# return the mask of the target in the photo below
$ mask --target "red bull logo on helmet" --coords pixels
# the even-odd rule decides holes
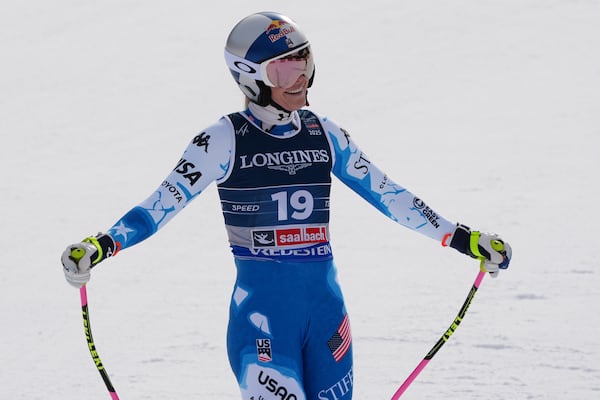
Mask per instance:
[[[266,29],[266,33],[272,43],[273,43],[279,40],[296,31],[294,27],[289,24],[289,22],[282,20],[272,20]]]

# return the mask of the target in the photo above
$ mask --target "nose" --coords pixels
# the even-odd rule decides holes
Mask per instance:
[[[308,78],[304,75],[300,75],[294,83],[289,89],[297,89],[301,86],[303,86],[308,83]]]

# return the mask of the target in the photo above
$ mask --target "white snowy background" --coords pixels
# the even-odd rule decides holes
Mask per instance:
[[[311,108],[342,123],[375,163],[449,219],[500,233],[513,245],[514,262],[496,281],[486,277],[459,329],[402,397],[408,399],[600,399],[600,262],[598,257],[600,178],[600,0],[481,0],[276,1],[8,0],[0,8],[0,244],[0,398],[13,400],[60,399],[109,399],[90,357],[83,333],[78,292],[65,283],[58,258],[67,245],[111,226],[119,217],[151,193],[174,166],[190,138],[224,114],[242,109],[242,97],[224,65],[222,51],[227,33],[238,20],[255,11],[278,10],[293,17],[310,37],[317,64],[316,81],[310,92]],[[226,359],[225,330],[234,271],[214,185],[158,234],[97,267],[88,288],[92,326],[98,350],[121,399],[239,399],[239,393]],[[336,181],[333,195],[332,230],[334,251],[352,322],[355,356],[355,399],[388,399],[455,318],[478,270],[476,262],[388,220]]]

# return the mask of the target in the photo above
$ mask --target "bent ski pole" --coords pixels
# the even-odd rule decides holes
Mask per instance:
[[[409,376],[393,395],[391,400],[397,400],[404,392],[426,366],[435,355],[454,332],[464,317],[477,291],[482,280],[486,273],[483,269],[483,261],[479,272],[467,297],[457,316],[449,327],[438,341],[432,348]]]
[[[85,284],[80,289],[80,294],[84,328],[84,329],[89,350],[93,360],[99,372],[110,395],[112,400],[120,400],[111,382],[107,372],[102,363],[96,349],[91,330],[87,298],[87,290]]]

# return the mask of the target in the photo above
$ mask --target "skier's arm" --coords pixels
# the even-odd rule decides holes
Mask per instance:
[[[411,229],[423,234],[474,258],[484,261],[485,267],[491,272],[497,272],[499,268],[507,268],[510,261],[511,253],[510,246],[502,241],[497,235],[472,231],[464,225],[458,225],[446,219],[436,212],[421,199],[405,188],[397,184],[368,159],[353,141],[348,133],[331,120],[323,118],[322,123],[330,141],[335,158],[333,168],[334,175],[389,218]]]
[[[67,247],[61,258],[66,278],[72,285],[79,287],[89,280],[89,271],[92,267],[121,250],[134,245],[148,238],[160,229],[207,187],[212,182],[224,176],[229,166],[233,143],[233,135],[231,126],[227,119],[223,118],[218,122],[194,137],[171,172],[150,196],[125,214],[106,232],[85,239],[81,242]]]
[[[356,145],[347,132],[329,119],[323,119],[323,125],[328,135],[335,155],[333,170],[335,176],[384,214],[393,220],[409,228],[441,242],[445,236],[453,233],[456,225],[446,219],[405,188],[397,184],[374,164],[369,159]]]
[[[228,169],[233,139],[229,122],[223,118],[217,123],[199,134],[191,141],[172,171],[162,182],[158,188],[145,200],[133,208],[114,224],[107,232],[120,244],[120,249],[124,249],[143,241],[164,226],[180,211],[184,208],[212,182],[222,177]]]

